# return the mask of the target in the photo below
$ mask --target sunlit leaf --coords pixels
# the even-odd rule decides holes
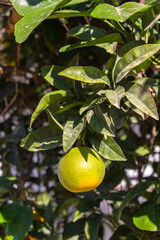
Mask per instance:
[[[63,52],[68,51],[74,49],[83,47],[98,46],[99,46],[99,45],[104,43],[104,44],[108,43],[121,42],[123,43],[124,42],[120,34],[118,33],[111,33],[113,34],[106,35],[98,38],[94,40],[88,41],[84,41],[70,45],[65,46],[59,49],[61,50],[58,51]]]
[[[138,12],[146,9],[146,6],[135,2],[127,2],[117,7],[115,7],[109,4],[100,4],[91,12],[91,16],[95,18],[106,19],[114,19],[112,20],[123,22],[129,18],[129,17]]]
[[[95,67],[89,66],[75,66],[67,68],[59,73],[59,75],[63,76],[76,80],[88,83],[104,83],[110,86],[110,82],[107,76],[99,69]]]
[[[22,6],[22,10],[19,11],[22,13],[23,13],[26,4],[27,2],[27,7],[28,7],[24,17],[19,21],[17,23],[15,26],[15,31],[16,41],[20,43],[24,42],[28,37],[33,30],[44,20],[54,11],[59,7],[63,6],[67,1],[68,0],[59,0],[43,1],[44,3],[38,5],[36,8],[34,8],[29,6],[34,4],[33,3],[29,5],[27,0],[24,1],[17,1],[22,3],[21,4],[20,9]],[[32,10],[30,13],[30,7]],[[37,2],[40,3],[40,1]]]
[[[93,147],[100,155],[106,159],[114,161],[126,161],[126,159],[121,149],[118,144],[114,141],[112,137],[109,136],[105,139],[101,137],[94,136],[96,135],[91,135],[90,138],[91,143]]]
[[[138,228],[142,230],[154,232],[156,231],[160,231],[160,204],[151,204],[153,205],[148,205],[145,207],[139,210],[136,216],[133,217],[133,222],[137,228]]]
[[[131,70],[146,60],[150,57],[154,55],[159,49],[160,51],[160,44],[144,44],[146,45],[141,45],[133,48],[123,55],[116,64],[114,68],[113,77],[116,82],[118,82],[122,80],[128,73]]]
[[[37,118],[39,114],[49,106],[53,104],[53,103],[61,100],[67,96],[67,92],[62,90],[56,90],[58,91],[54,91],[49,93],[44,96],[43,96],[38,105],[33,113],[31,117],[30,126],[31,126],[36,118]]]
[[[55,132],[51,126],[44,126],[46,127],[42,127],[28,134],[26,138],[23,139],[20,146],[29,151],[35,151],[46,150],[54,148],[58,146],[62,143],[62,137],[61,135],[57,136],[55,136]]]
[[[107,90],[106,89],[105,94],[110,103],[114,106],[118,108],[120,108],[120,103],[121,99],[124,95],[125,94],[125,90],[122,86],[118,86],[115,90]]]
[[[77,115],[72,116],[67,122],[64,127],[63,136],[63,148],[65,152],[72,146],[79,136],[79,135],[81,132],[84,126],[84,121],[83,117],[82,117],[77,114]]]
[[[126,96],[130,102],[138,108],[143,112],[156,119],[157,120],[159,119],[157,111],[156,105],[151,95],[143,86],[138,84],[133,84],[126,93]]]

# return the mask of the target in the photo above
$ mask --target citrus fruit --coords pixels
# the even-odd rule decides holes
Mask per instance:
[[[99,186],[102,181],[104,177],[105,171],[105,169],[103,161],[99,155],[92,149],[88,147],[76,147],[72,149],[60,160],[58,167],[58,177],[63,187],[72,192],[85,192],[90,191],[94,189],[98,186]]]

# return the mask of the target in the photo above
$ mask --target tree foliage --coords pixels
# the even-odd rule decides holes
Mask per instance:
[[[120,239],[131,240],[158,239],[160,227],[159,221],[160,217],[159,193],[160,189],[159,140],[159,108],[160,96],[159,92],[160,78],[159,70],[160,60],[160,27],[159,23],[160,15],[160,4],[158,0],[151,0],[136,2],[123,1],[87,0],[45,0],[25,1],[12,0],[8,2],[0,1],[0,14],[1,22],[0,37],[2,45],[2,50],[0,67],[1,87],[0,93],[1,109],[0,120],[1,124],[0,135],[1,164],[0,191],[0,233],[1,239],[17,240],[30,239],[78,240],[83,239],[95,240],[105,239],[104,230],[110,228],[113,233],[109,240]],[[64,189],[60,184],[57,177],[57,165],[60,158],[74,146],[88,146],[98,152],[105,162],[106,174],[103,183],[95,190],[87,193],[73,194]],[[149,174],[146,169],[152,170]]]

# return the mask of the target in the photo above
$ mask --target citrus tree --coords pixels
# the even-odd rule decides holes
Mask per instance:
[[[17,46],[17,62],[13,65],[5,60],[2,64],[1,75],[4,80],[1,96],[5,108],[1,113],[5,114],[15,99],[11,99],[10,103],[6,102],[11,89],[15,88],[18,108],[17,113],[17,126],[10,132],[6,132],[7,138],[2,135],[2,175],[0,179],[0,192],[1,196],[0,221],[2,239],[19,240],[28,239],[32,240],[37,239],[59,240],[64,239],[81,240],[111,239],[137,240],[160,239],[160,201],[159,194],[160,190],[159,139],[159,103],[160,27],[159,23],[160,15],[160,4],[158,0],[151,0],[136,2],[111,1],[99,0],[92,1],[84,0],[26,0],[22,1],[10,0],[6,8],[1,10],[1,15],[8,19],[8,24],[15,36],[15,42],[12,34],[10,39],[4,36],[3,54],[6,60],[13,51],[6,53],[5,48],[7,42]],[[104,160],[105,174],[102,184],[96,180],[100,186],[92,191],[83,186],[79,192],[79,186],[89,178],[98,174],[92,169],[81,176],[80,157],[94,165],[95,159]],[[9,87],[5,88],[6,73],[14,79]],[[63,176],[67,180],[74,182],[74,189],[64,182]],[[112,230],[112,237],[106,232],[106,228]],[[76,149],[85,149],[85,151],[73,152]],[[5,118],[1,120],[6,130],[5,119]],[[65,167],[61,164],[67,159]],[[34,80],[34,84],[30,82],[30,78]],[[16,79],[21,75],[20,82]],[[62,157],[58,170],[57,166]],[[57,171],[61,182],[58,181]],[[25,81],[26,86],[21,88]]]

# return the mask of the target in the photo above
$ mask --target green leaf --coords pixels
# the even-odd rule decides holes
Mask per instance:
[[[109,110],[109,116],[113,125],[118,129],[119,129],[121,128],[123,124],[125,119],[125,115],[123,111],[120,109],[115,108],[117,107],[111,106],[111,108]]]
[[[5,231],[6,235],[10,235],[14,237],[15,240],[24,240],[26,235],[28,232],[31,226],[33,217],[32,210],[29,206],[22,206],[18,203],[13,203],[11,204],[1,208],[0,211],[0,223],[5,229]]]
[[[160,231],[160,204],[151,204],[153,205],[149,205],[139,210],[138,214],[137,215],[133,217],[133,222],[137,228],[141,229],[142,230],[154,232],[156,231]]]
[[[99,69],[95,67],[89,66],[75,66],[67,68],[59,73],[59,75],[63,76],[76,80],[81,81],[87,83],[93,83],[91,84],[98,83],[104,83],[110,86],[110,82],[107,76]]]
[[[68,51],[74,49],[83,47],[98,46],[99,44],[103,44],[104,42],[104,44],[108,43],[121,42],[123,43],[124,42],[120,34],[118,33],[111,33],[113,34],[106,35],[101,37],[94,40],[88,41],[84,41],[74,44],[65,46],[59,49],[61,50],[58,51],[63,52]]]
[[[49,106],[56,102],[60,101],[61,100],[67,96],[67,92],[62,90],[56,90],[58,91],[54,91],[49,93],[44,96],[43,96],[34,112],[33,113],[31,117],[30,126],[31,128],[31,126],[36,118],[37,118],[39,114]]]
[[[118,82],[122,80],[128,73],[131,70],[146,60],[150,57],[154,55],[156,52],[160,50],[160,44],[144,44],[146,45],[141,45],[133,48],[121,57],[114,67],[113,77],[116,82]]]
[[[76,237],[76,236],[81,234],[82,232],[83,234],[85,223],[85,219],[81,218],[83,219],[80,219],[75,222],[71,222],[67,224],[65,224],[64,229],[63,235],[63,239],[72,239],[72,237]]]
[[[134,14],[138,12],[146,9],[146,6],[135,2],[127,2],[121,5],[122,6],[115,7],[109,4],[100,4],[91,12],[91,16],[95,18],[104,19],[112,19],[116,21],[123,22],[125,21]]]
[[[31,7],[32,11],[30,13],[29,7],[25,13],[26,14],[21,20],[16,23],[15,27],[15,31],[16,41],[19,43],[21,43],[25,41],[33,30],[44,20],[54,11],[59,7],[63,6],[67,1],[68,0],[53,0],[49,1],[43,1],[44,3],[39,5],[35,8]],[[24,10],[25,5],[28,1],[24,0],[26,1],[21,2],[21,7],[23,4],[23,9],[19,11],[22,13]],[[28,7],[28,3],[27,3],[27,7]],[[33,6],[33,2],[31,5]]]
[[[10,188],[15,184],[18,184],[19,182],[16,177],[1,176],[0,179],[0,194],[5,194],[9,192],[10,192]]]
[[[121,149],[118,144],[114,141],[112,137],[109,136],[105,139],[101,137],[94,136],[96,135],[91,135],[90,138],[91,143],[93,147],[100,155],[106,159],[114,161],[126,161],[126,159]]]
[[[66,77],[60,76],[57,74],[66,68],[61,66],[55,65],[46,65],[41,68],[41,73],[45,80],[53,86],[58,89],[63,90],[64,90],[70,93],[72,92],[70,88],[69,87],[68,81],[70,81],[65,78]]]
[[[142,117],[142,119],[145,119],[145,115],[144,112],[143,112],[138,108],[131,103],[131,102],[126,99],[123,100],[123,101],[126,106],[130,108],[131,108],[132,112],[133,111]]]
[[[75,114],[77,115],[72,116],[67,122],[64,127],[63,136],[63,148],[65,152],[69,150],[68,149],[72,146],[79,136],[79,135],[81,132],[84,126],[84,117],[79,116],[81,115]]]
[[[143,112],[156,119],[157,121],[159,118],[157,111],[156,105],[154,101],[154,100],[151,95],[143,86],[136,83],[130,87],[128,91],[126,91],[126,96],[129,101]]]
[[[94,26],[88,25],[81,25],[70,29],[69,31],[69,35],[70,34],[84,41],[89,41],[94,40],[98,38],[102,37],[106,35],[100,28]]]
[[[86,98],[86,99],[82,105],[79,111],[80,115],[85,111],[99,99],[101,97],[98,95],[94,94],[90,96]]]
[[[55,148],[61,144],[62,142],[62,136],[55,136],[55,132],[51,126],[44,126],[46,127],[42,127],[28,134],[26,138],[23,139],[20,145],[20,146],[29,151],[35,151],[46,150],[50,149]]]
[[[36,203],[40,206],[47,207],[50,201],[54,201],[53,200],[52,196],[48,193],[46,192],[42,192],[44,193],[39,193],[37,197],[36,198]]]
[[[61,18],[76,17],[83,17],[81,16],[85,17],[83,16],[87,17],[87,16],[89,17],[90,15],[88,11],[84,12],[83,12],[76,10],[67,9],[63,9],[63,10],[58,11],[48,17],[48,19],[57,19]]]
[[[107,122],[99,106],[96,106],[96,109],[95,107],[94,112],[92,109],[87,112],[86,118],[88,123],[94,131],[95,131],[104,135],[109,136],[115,136]]]
[[[123,210],[126,206],[131,200],[139,195],[140,195],[146,191],[150,186],[153,182],[154,181],[148,181],[150,180],[141,182],[131,189],[130,189],[125,198],[122,202],[122,203],[119,208],[117,214],[117,219],[119,220],[121,216],[121,214]]]
[[[101,224],[102,219],[102,215],[100,214],[91,214],[93,215],[89,216],[85,224],[85,232],[87,239],[92,240],[96,240],[98,236],[98,232]]]
[[[105,94],[110,103],[114,106],[120,109],[120,103],[121,99],[124,95],[125,94],[125,90],[122,86],[118,86],[115,90],[107,90],[106,89]]]

